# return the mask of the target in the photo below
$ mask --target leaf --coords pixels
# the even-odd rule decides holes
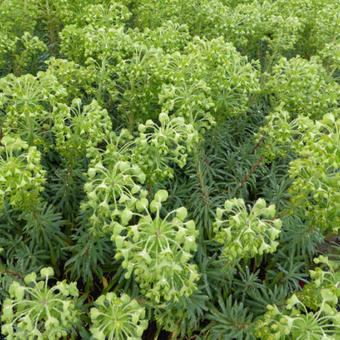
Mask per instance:
[[[102,276],[103,289],[104,288],[105,290],[108,286],[108,282],[106,278],[104,277],[106,276]]]

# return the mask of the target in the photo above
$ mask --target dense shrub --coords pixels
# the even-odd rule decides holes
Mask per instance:
[[[339,339],[340,335],[340,249],[338,236],[340,223],[340,54],[339,43],[340,5],[338,0],[72,0],[0,0],[0,306],[2,335],[9,339],[157,339],[161,334],[173,339]]]

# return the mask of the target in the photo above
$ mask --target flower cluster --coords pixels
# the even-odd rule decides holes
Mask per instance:
[[[278,237],[282,223],[280,219],[275,219],[275,205],[266,206],[266,202],[259,198],[249,213],[243,199],[234,199],[225,201],[224,208],[217,208],[216,215],[216,220],[214,224],[215,237],[216,241],[224,245],[222,255],[230,261],[234,261],[244,258],[252,258],[257,254],[261,255],[267,252],[272,253],[277,249],[278,242],[274,240]]]
[[[195,223],[191,220],[185,222],[187,215],[187,210],[183,207],[170,212],[162,219],[161,214],[162,202],[166,201],[168,194],[165,190],[160,190],[155,194],[154,198],[150,203],[144,196],[135,204],[141,214],[136,213],[126,210],[125,215],[125,225],[135,215],[138,220],[136,224],[130,224],[126,227],[127,235],[121,234],[122,227],[117,223],[114,234],[112,238],[116,244],[117,250],[116,259],[123,259],[122,265],[127,271],[125,276],[129,277],[133,271],[135,277],[146,297],[158,303],[162,301],[176,301],[182,296],[189,296],[196,288],[196,282],[199,276],[195,265],[189,262],[197,248],[196,239],[198,232],[195,228]]]
[[[198,142],[198,134],[192,124],[186,124],[183,117],[174,117],[170,119],[167,114],[161,113],[159,116],[160,126],[148,119],[145,124],[140,124],[138,128],[139,135],[135,142],[135,147],[133,151],[133,159],[143,170],[148,176],[150,181],[154,182],[167,177],[173,177],[173,170],[170,166],[171,161],[182,168],[185,164],[188,156]]]
[[[45,172],[40,162],[41,155],[35,146],[29,147],[26,142],[17,137],[6,136],[1,139],[0,154],[0,207],[2,207],[5,199],[8,199],[13,208],[24,208],[25,210],[39,203],[39,193],[44,190],[43,186],[45,182]]]
[[[266,313],[258,319],[257,326],[255,333],[258,338],[268,340],[278,340],[286,338],[299,339],[324,339],[337,340],[340,333],[340,313],[337,309],[340,293],[339,280],[338,273],[335,272],[339,267],[337,263],[328,259],[327,257],[321,256],[314,261],[321,264],[321,267],[317,267],[315,271],[311,271],[311,283],[305,286],[301,293],[292,295],[287,301],[285,307],[279,307],[275,305],[268,305]],[[328,266],[328,270],[321,269]]]
[[[122,294],[119,298],[112,292],[100,296],[94,303],[95,307],[91,308],[90,313],[92,324],[90,330],[95,340],[124,340],[126,339],[137,340],[141,339],[144,331],[148,327],[148,322],[145,318],[145,309],[135,300],[130,298],[127,294]]]
[[[92,148],[96,148],[98,144],[104,141],[112,129],[111,121],[107,111],[101,108],[95,100],[81,108],[81,99],[74,99],[71,108],[64,104],[60,104],[54,108],[53,117],[54,124],[52,130],[55,135],[56,141],[56,150],[66,159],[78,157],[88,153],[88,157],[94,152]]]
[[[26,276],[24,280],[25,285],[14,282],[10,286],[9,291],[10,297],[5,300],[2,309],[2,320],[3,324],[1,330],[3,334],[7,336],[7,339],[51,339],[56,340],[69,335],[73,328],[79,320],[79,312],[76,308],[76,299],[79,294],[75,283],[68,284],[64,281],[58,282],[52,287],[48,286],[49,277],[53,276],[54,272],[51,267],[41,269],[40,274],[42,279],[38,280],[34,272]]]
[[[112,230],[112,224],[124,214],[124,210],[128,208],[133,209],[137,200],[136,195],[140,192],[141,188],[140,184],[144,183],[145,179],[145,175],[137,164],[132,165],[127,159],[126,155],[118,149],[117,145],[113,142],[108,144],[105,151],[92,159],[87,173],[88,178],[84,188],[87,195],[87,201],[82,204],[82,210],[88,214],[91,225],[91,230],[100,234]]]

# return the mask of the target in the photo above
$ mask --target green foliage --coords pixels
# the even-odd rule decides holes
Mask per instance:
[[[216,241],[224,245],[222,254],[228,261],[233,262],[245,258],[252,258],[257,254],[261,255],[266,252],[271,253],[275,251],[279,243],[275,240],[279,234],[282,223],[279,219],[275,219],[275,206],[271,205],[267,207],[264,199],[258,199],[250,212],[248,213],[243,199],[233,199],[225,202],[224,209],[217,208],[216,215],[216,221],[214,224],[214,230],[216,234]],[[231,215],[229,218],[223,219],[224,214]]]
[[[56,150],[64,160],[71,162],[88,152],[89,156],[92,149],[105,140],[105,137],[110,134],[111,126],[111,121],[106,111],[101,108],[96,101],[93,101],[88,105],[81,107],[81,99],[73,99],[71,108],[63,104],[59,104],[58,107],[54,107],[54,111],[52,116],[54,123],[52,128],[55,138]]]
[[[302,297],[302,301],[298,296],[294,294],[287,300],[286,304],[283,308],[279,308],[275,305],[267,305],[268,311],[259,319],[257,328],[255,333],[258,338],[265,339],[286,339],[290,338],[297,339],[301,338],[316,339],[326,338],[329,339],[336,339],[340,333],[340,314],[336,308],[340,291],[339,286],[338,273],[334,272],[338,269],[338,264],[329,261],[327,257],[322,256],[315,260],[316,263],[321,263],[329,267],[329,271],[323,271],[319,266],[315,271],[311,271],[311,283],[305,286],[299,295]],[[311,308],[316,312],[314,313],[306,308]]]
[[[213,122],[213,119],[222,121],[227,115],[237,115],[245,112],[249,99],[249,95],[258,92],[258,74],[251,64],[247,62],[247,58],[240,55],[236,50],[233,45],[225,42],[222,38],[214,39],[210,41],[196,37],[187,46],[185,50],[185,54],[174,53],[170,58],[167,64],[168,77],[171,82],[167,87],[163,85],[160,97],[160,101],[163,105],[163,111],[168,112],[175,111],[177,115],[185,116],[191,122],[202,120],[208,120],[209,124],[205,125],[208,129]]]
[[[35,146],[29,147],[26,142],[17,137],[12,137],[8,135],[2,138],[1,142],[3,146],[0,147],[0,184],[1,182],[0,191],[0,204],[3,205],[4,200],[7,198],[14,209],[21,209],[28,210],[34,208],[39,202],[39,194],[43,189],[43,185],[45,182],[45,172],[40,163],[41,154],[40,153]]]
[[[13,282],[9,288],[10,297],[4,300],[2,319],[3,322],[2,329],[3,334],[7,335],[7,339],[59,339],[69,333],[78,321],[79,313],[76,308],[75,299],[79,294],[78,290],[75,283],[67,284],[65,281],[56,283],[52,288],[48,287],[48,280],[54,273],[51,267],[41,269],[40,274],[42,279],[38,281],[35,272],[28,275],[24,278],[25,285]]]
[[[2,335],[9,339],[134,339],[167,337],[173,339],[339,339],[339,331],[339,163],[340,6],[338,0],[72,0],[0,0],[0,308]]]
[[[172,170],[169,165],[170,161],[176,163],[181,167],[185,165],[188,152],[193,148],[194,143],[198,141],[197,133],[191,124],[185,124],[183,118],[174,118],[170,120],[166,114],[161,114],[159,118],[162,126],[158,126],[149,119],[145,124],[139,124],[139,135],[134,142],[130,141],[132,137],[126,130],[122,130],[119,136],[113,135],[103,154],[97,153],[96,149],[92,149],[93,159],[89,165],[88,180],[84,187],[88,197],[88,201],[82,204],[82,210],[92,214],[89,219],[93,229],[107,231],[111,223],[122,214],[124,209],[130,209],[134,210],[138,194],[141,190],[141,186],[144,182],[153,183],[157,180],[172,176]],[[82,125],[85,119],[81,119]],[[94,138],[93,133],[90,138]],[[91,150],[91,145],[87,148]],[[149,162],[144,161],[149,158]]]
[[[46,149],[50,147],[49,132],[51,124],[50,112],[56,103],[66,96],[66,90],[58,83],[56,78],[45,73],[41,72],[36,76],[28,74],[20,77],[16,77],[12,74],[0,79],[0,108],[5,115],[2,130],[3,134],[13,134],[17,135],[31,146],[34,145],[43,145]]]
[[[318,58],[313,58],[310,60],[306,60],[300,57],[296,57],[291,59],[282,58],[273,68],[273,72],[265,86],[266,90],[273,98],[273,105],[275,106],[279,103],[282,108],[290,113],[293,119],[299,114],[316,119],[320,119],[325,114],[333,111],[337,106],[339,98],[339,85],[329,75],[322,66]]]
[[[96,77],[95,70],[89,69],[75,63],[75,62],[64,59],[56,59],[52,57],[47,61],[48,67],[46,73],[50,74],[57,79],[59,84],[66,90],[69,99],[78,98],[82,98],[86,99],[94,95],[96,91],[93,87]]]
[[[65,273],[69,275],[72,280],[78,280],[81,278],[87,286],[93,285],[95,277],[98,279],[102,279],[103,275],[103,267],[105,266],[112,265],[112,244],[108,238],[98,238],[92,235],[85,229],[79,228],[72,238],[74,242],[72,245],[65,247],[66,251],[71,253],[72,255],[65,263]]]
[[[168,304],[164,309],[160,308],[155,311],[155,318],[159,329],[164,329],[180,337],[191,336],[195,331],[199,330],[200,320],[208,309],[207,302],[208,304],[208,297],[204,295],[198,290],[194,292],[188,297],[182,297],[176,302]]]
[[[284,155],[290,151],[294,151],[296,158],[290,164],[289,174],[293,181],[289,191],[291,195],[291,209],[309,220],[311,224],[327,231],[330,230],[337,231],[339,224],[339,195],[338,191],[339,175],[338,171],[340,162],[339,153],[339,119],[337,119],[338,111],[324,115],[322,119],[316,121],[304,116],[300,116],[293,120],[290,114],[285,111],[278,110],[271,115],[268,120],[268,125],[263,129],[266,140],[265,155],[270,158],[277,155]]]
[[[242,304],[233,303],[231,296],[228,297],[225,303],[221,295],[218,299],[218,308],[212,307],[209,314],[207,315],[207,319],[211,321],[204,330],[207,339],[212,340],[224,338],[225,339],[229,338],[236,339],[255,339],[252,328],[253,329],[252,316]]]
[[[137,200],[136,195],[141,189],[140,184],[144,183],[146,176],[137,164],[132,165],[127,159],[129,158],[121,154],[117,146],[119,139],[115,135],[112,143],[108,144],[105,151],[101,154],[99,153],[90,161],[88,172],[88,179],[84,186],[85,191],[88,199],[82,204],[81,209],[88,214],[91,225],[91,229],[99,233],[110,231],[112,224],[122,214],[125,209],[133,208]],[[116,138],[116,143],[113,142]]]
[[[299,132],[301,134],[300,147],[297,146],[296,154],[299,157],[291,163],[289,174],[294,180],[290,189],[290,193],[292,197],[292,204],[294,210],[304,209],[306,218],[313,224],[320,228],[337,232],[340,225],[340,197],[339,190],[340,175],[339,171],[340,159],[340,120],[335,114],[324,115],[322,120],[315,123],[308,118],[302,117],[297,121]]]
[[[164,301],[178,301],[180,297],[189,296],[196,288],[196,282],[199,276],[196,267],[189,262],[197,248],[195,240],[198,234],[193,220],[186,221],[187,211],[183,206],[170,212],[162,219],[160,212],[163,203],[169,195],[164,189],[156,192],[154,199],[149,203],[143,194],[141,199],[136,202],[136,209],[143,214],[134,214],[140,218],[136,224],[127,226],[127,236],[120,235],[124,225],[128,224],[134,215],[130,210],[126,209],[121,213],[121,225],[117,223],[113,226],[113,234],[112,238],[115,242],[117,249],[116,259],[123,258],[122,266],[127,270],[125,277],[129,277],[134,270],[136,280],[146,297],[157,303]]]
[[[144,124],[138,125],[139,135],[136,139],[132,157],[133,162],[138,164],[146,175],[149,182],[154,183],[158,180],[163,180],[168,177],[173,178],[173,170],[169,165],[172,163],[176,164],[182,169],[187,163],[188,154],[192,153],[194,146],[199,142],[199,136],[192,124],[185,124],[183,117],[175,117],[170,119],[167,114],[161,113],[159,117],[160,126],[157,126],[153,121],[149,120]],[[145,159],[149,159],[149,162],[145,162]]]
[[[326,296],[331,297],[325,301],[328,305],[323,308],[327,309],[331,308],[335,309],[337,305],[340,294],[339,279],[339,265],[338,261],[333,261],[324,256],[320,256],[314,259],[314,262],[319,265],[315,270],[310,270],[310,274],[312,281],[306,285],[305,285],[303,290],[299,293],[299,297],[306,306],[314,311],[318,310]]]
[[[42,68],[42,59],[41,55],[45,53],[47,49],[47,47],[44,42],[40,40],[37,36],[32,36],[30,32],[26,32],[19,38],[15,36],[14,41],[6,32],[1,32],[0,45],[0,53],[1,59],[0,66],[0,70],[8,68],[8,64],[4,63],[4,61],[9,59],[11,55],[16,55],[12,63],[12,68],[15,74],[30,73],[35,73],[38,69]],[[0,73],[6,73],[5,71]]]
[[[130,298],[127,294],[122,294],[119,298],[113,293],[108,293],[99,297],[95,302],[95,307],[91,308],[90,313],[91,319],[93,324],[90,330],[94,338],[99,340],[104,339],[114,340],[115,339],[119,340],[128,339],[140,339],[144,331],[147,327],[148,322],[145,318],[145,309],[139,305],[137,301]]]

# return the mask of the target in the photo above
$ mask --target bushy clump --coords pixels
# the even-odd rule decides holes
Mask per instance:
[[[2,137],[0,151],[0,208],[7,198],[14,209],[34,209],[34,205],[39,204],[39,193],[43,190],[43,186],[45,182],[45,175],[46,171],[42,168],[40,161],[41,155],[35,146],[29,147],[26,142],[17,137],[8,136]]]
[[[266,85],[267,92],[271,95],[274,106],[281,104],[284,110],[288,111],[293,118],[300,114],[315,119],[321,119],[324,114],[332,112],[338,105],[340,87],[338,83],[328,75],[328,73],[323,67],[318,58],[314,58],[310,60],[306,60],[300,57],[296,57],[291,59],[282,58],[273,68],[273,73]]]
[[[108,293],[99,297],[94,304],[96,306],[91,308],[90,313],[92,325],[90,330],[94,338],[99,340],[103,339],[116,340],[133,339],[137,340],[141,338],[144,331],[147,328],[148,322],[145,318],[145,309],[139,305],[137,301],[130,298],[127,294],[122,294],[119,298],[113,293]]]
[[[154,199],[150,202],[144,197],[137,201],[136,208],[140,213],[133,213],[127,209],[122,213],[121,220],[123,226],[128,224],[135,214],[139,222],[127,226],[127,236],[119,235],[125,229],[117,223],[114,229],[114,234],[112,238],[115,242],[117,249],[116,259],[123,258],[122,266],[127,269],[125,276],[129,278],[132,272],[146,297],[157,303],[164,301],[177,301],[181,297],[191,295],[196,288],[196,282],[199,276],[196,266],[189,262],[197,248],[196,239],[198,233],[193,220],[186,221],[187,211],[183,206],[169,213],[163,219],[161,215],[162,202],[166,201],[168,194],[165,190],[159,190],[155,195]]]
[[[291,337],[295,339],[301,338],[322,339],[320,338],[337,339],[340,333],[340,314],[337,310],[338,299],[340,295],[340,290],[339,283],[336,272],[338,265],[336,262],[330,261],[325,257],[321,256],[314,261],[330,268],[328,272],[319,267],[315,271],[311,271],[311,283],[305,286],[299,294],[300,299],[295,293],[288,299],[284,307],[279,307],[275,305],[267,305],[267,311],[263,317],[259,319],[257,328],[255,332],[258,338],[265,339],[281,339],[285,337]],[[312,308],[312,312],[307,308]]]
[[[58,339],[68,335],[79,321],[79,312],[76,307],[75,299],[80,295],[75,283],[67,284],[65,281],[57,283],[51,287],[48,286],[49,279],[54,273],[51,267],[41,269],[40,273],[41,279],[37,281],[37,276],[34,272],[28,275],[24,279],[25,286],[17,282],[13,282],[9,288],[9,298],[5,299],[2,308],[2,332],[9,339]]]
[[[278,237],[282,223],[280,219],[275,219],[275,206],[271,205],[268,207],[263,199],[258,199],[251,211],[248,213],[243,199],[233,199],[225,202],[224,209],[217,207],[216,218],[214,225],[214,230],[216,234],[215,238],[217,242],[223,244],[222,256],[226,257],[228,261],[233,262],[245,258],[252,258],[257,254],[262,255],[267,252],[274,253],[279,243],[274,240]],[[228,216],[224,220],[224,215]]]
[[[0,0],[0,307],[2,333],[9,339],[158,339],[161,335],[173,339],[339,339],[339,228],[340,224],[339,91],[340,78],[339,29],[339,0],[72,0]]]

